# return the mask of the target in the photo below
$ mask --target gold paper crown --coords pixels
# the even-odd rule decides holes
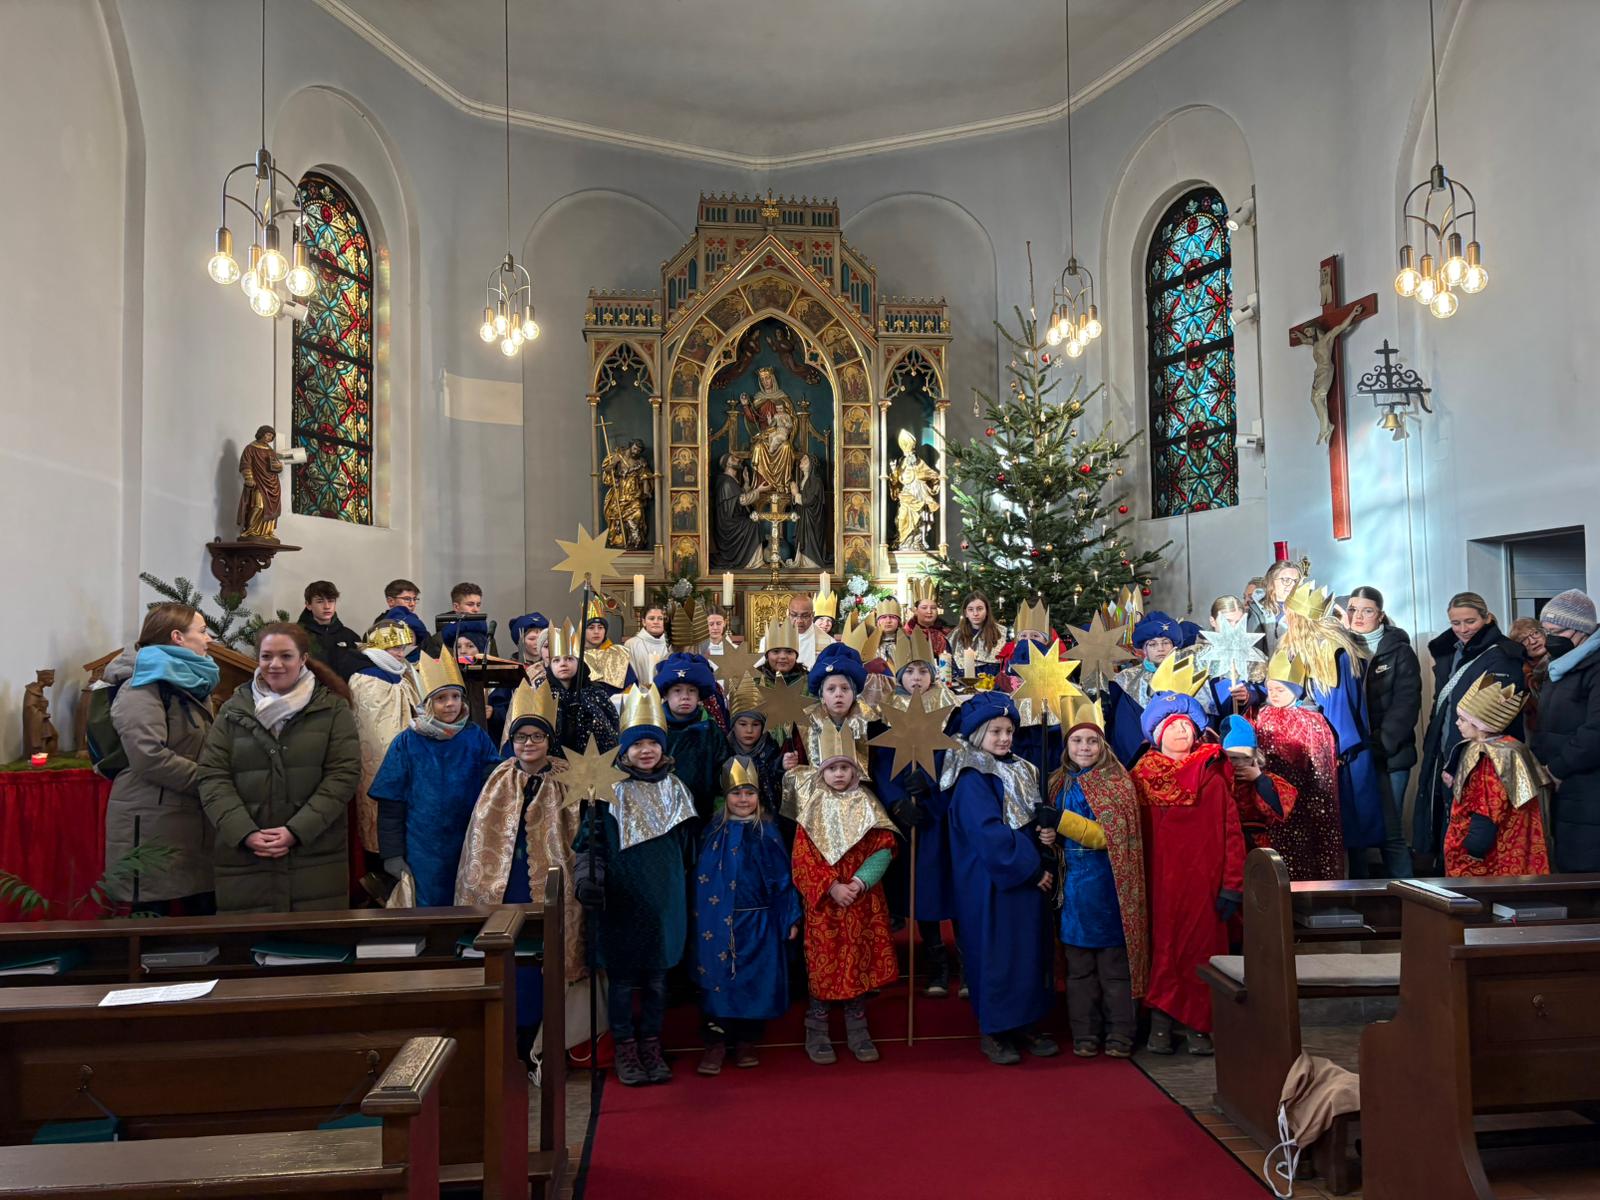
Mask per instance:
[[[1160,693],[1173,692],[1194,697],[1209,678],[1208,672],[1196,666],[1192,656],[1174,654],[1168,656],[1157,668],[1150,681],[1149,690],[1152,696]]]
[[[911,627],[911,632],[900,639],[899,654],[899,665],[903,666],[909,662],[922,661],[931,665],[936,661],[931,641],[926,633],[916,627]]]
[[[760,713],[761,691],[751,673],[745,672],[729,699],[729,715],[735,718],[741,714]]]
[[[1062,717],[1062,727],[1068,730],[1083,724],[1091,724],[1103,732],[1105,724],[1102,706],[1098,699],[1090,700],[1087,695],[1081,691],[1075,696],[1069,694],[1063,697],[1066,710]]]
[[[887,597],[880,600],[872,611],[875,618],[885,615],[902,616],[902,609],[899,600],[893,597]]]
[[[839,639],[842,643],[857,651],[864,663],[872,661],[880,656],[881,633],[876,627],[875,622],[870,625],[860,620],[857,612],[852,612],[845,629]]]
[[[825,616],[837,620],[839,599],[836,592],[831,590],[825,593],[815,593],[812,597],[814,616],[820,617]]]
[[[819,742],[819,757],[816,765],[820,768],[837,759],[847,759],[860,770],[862,778],[867,778],[865,769],[861,767],[854,738],[848,729],[834,725],[832,721],[821,721],[821,728]]]
[[[551,731],[556,727],[557,715],[557,706],[555,698],[547,679],[542,678],[536,687],[525,680],[514,691],[505,725],[505,733],[508,738],[518,722],[524,719],[536,719],[542,721]]]
[[[582,636],[568,619],[559,628],[552,624],[546,632],[546,642],[551,659],[562,657],[576,657],[581,658],[583,653]]]
[[[925,576],[915,576],[910,578],[908,582],[910,602],[915,605],[927,600],[937,600],[937,590],[935,580]]]
[[[413,644],[415,640],[413,632],[410,627],[399,621],[385,621],[373,626],[362,645],[365,649],[394,650]]]
[[[664,730],[667,726],[660,694],[652,684],[642,688],[636,685],[624,693],[621,711],[620,729],[625,730],[640,726],[653,726]]]
[[[1522,710],[1528,695],[1518,690],[1513,684],[1500,685],[1493,682],[1488,674],[1479,676],[1457,703],[1457,713],[1468,716],[1494,733],[1502,733]]]
[[[1285,647],[1279,647],[1268,663],[1266,675],[1267,680],[1304,687],[1309,679],[1309,673],[1305,664],[1300,660],[1292,658]]]
[[[1119,593],[1118,604],[1126,617],[1136,613],[1143,616],[1144,610],[1144,603],[1142,593],[1140,589],[1131,585],[1123,587]]]
[[[671,622],[671,643],[677,648],[686,649],[700,645],[708,640],[709,632],[706,610],[691,597],[681,602],[674,613]]]
[[[603,599],[598,595],[592,595],[588,604],[585,617],[585,624],[594,621],[607,621],[607,616]]]
[[[447,652],[438,657],[432,657],[425,653],[420,656],[417,667],[421,699],[425,701],[442,688],[453,687],[464,690],[464,684],[459,666],[453,654]]]
[[[1014,624],[1014,630],[1019,633],[1023,631],[1033,631],[1048,635],[1050,628],[1050,621],[1048,608],[1041,599],[1037,602],[1024,600],[1017,612]]]
[[[752,760],[742,756],[735,756],[725,763],[721,772],[721,790],[725,794],[737,788],[753,788],[760,792],[760,782],[759,773]]]
[[[1332,605],[1332,596],[1328,589],[1318,589],[1314,580],[1307,579],[1298,585],[1291,594],[1286,604],[1287,610],[1293,612],[1310,621],[1317,622],[1327,615]]]
[[[765,641],[765,650],[780,649],[790,649],[799,652],[798,631],[793,621],[784,616],[769,623]]]

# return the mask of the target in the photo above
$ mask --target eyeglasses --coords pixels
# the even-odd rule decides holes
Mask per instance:
[[[542,732],[516,733],[512,737],[513,745],[520,746],[540,745],[548,743],[548,735]]]

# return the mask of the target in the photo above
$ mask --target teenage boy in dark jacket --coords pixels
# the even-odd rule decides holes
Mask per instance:
[[[347,680],[356,672],[366,667],[368,663],[360,648],[361,637],[342,623],[337,614],[340,592],[333,582],[320,579],[307,585],[304,591],[305,606],[297,622],[305,629],[311,643],[311,656],[325,663],[335,671],[341,679]]]

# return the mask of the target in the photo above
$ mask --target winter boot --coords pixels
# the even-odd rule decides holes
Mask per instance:
[[[950,993],[950,955],[942,945],[926,946],[928,969],[927,979],[924,988],[924,994],[931,998],[947,998]]]
[[[725,1043],[719,1039],[706,1042],[697,1069],[697,1073],[704,1076],[714,1076],[720,1074],[726,1056],[727,1048]]]
[[[619,1081],[629,1087],[643,1086],[649,1082],[648,1074],[641,1062],[637,1040],[632,1039],[618,1040],[615,1045],[614,1066]]]
[[[1004,1037],[985,1034],[980,1037],[980,1047],[984,1055],[995,1065],[1015,1065],[1020,1063],[1021,1057],[1016,1048]]]
[[[805,1051],[812,1062],[821,1065],[833,1064],[837,1058],[829,1037],[829,1012],[826,1003],[813,999],[808,1006],[805,1018]]]
[[[648,1083],[655,1084],[671,1082],[673,1072],[663,1056],[659,1036],[639,1040],[638,1049],[640,1063],[647,1075]]]
[[[1190,1055],[1204,1057],[1214,1055],[1214,1050],[1211,1037],[1207,1034],[1190,1030],[1186,1031],[1187,1050]]]
[[[1018,1033],[1017,1040],[1033,1057],[1046,1058],[1060,1055],[1060,1046],[1050,1035],[1029,1029],[1024,1029]]]
[[[846,1005],[845,1013],[846,1035],[847,1045],[859,1062],[874,1062],[879,1060],[881,1056],[870,1036],[863,1004],[859,1000]]]
[[[1151,1012],[1151,1023],[1147,1049],[1152,1053],[1160,1055],[1170,1055],[1174,1053],[1173,1040],[1173,1017],[1157,1008]]]

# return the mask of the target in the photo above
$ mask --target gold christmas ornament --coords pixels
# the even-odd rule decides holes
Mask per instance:
[[[911,697],[905,709],[889,704],[882,711],[881,716],[888,726],[887,730],[868,741],[870,746],[893,749],[889,779],[898,777],[903,769],[914,766],[921,767],[933,780],[938,778],[935,755],[938,751],[956,748],[959,744],[956,739],[945,734],[944,727],[949,715],[949,708],[939,704],[931,691]]]

